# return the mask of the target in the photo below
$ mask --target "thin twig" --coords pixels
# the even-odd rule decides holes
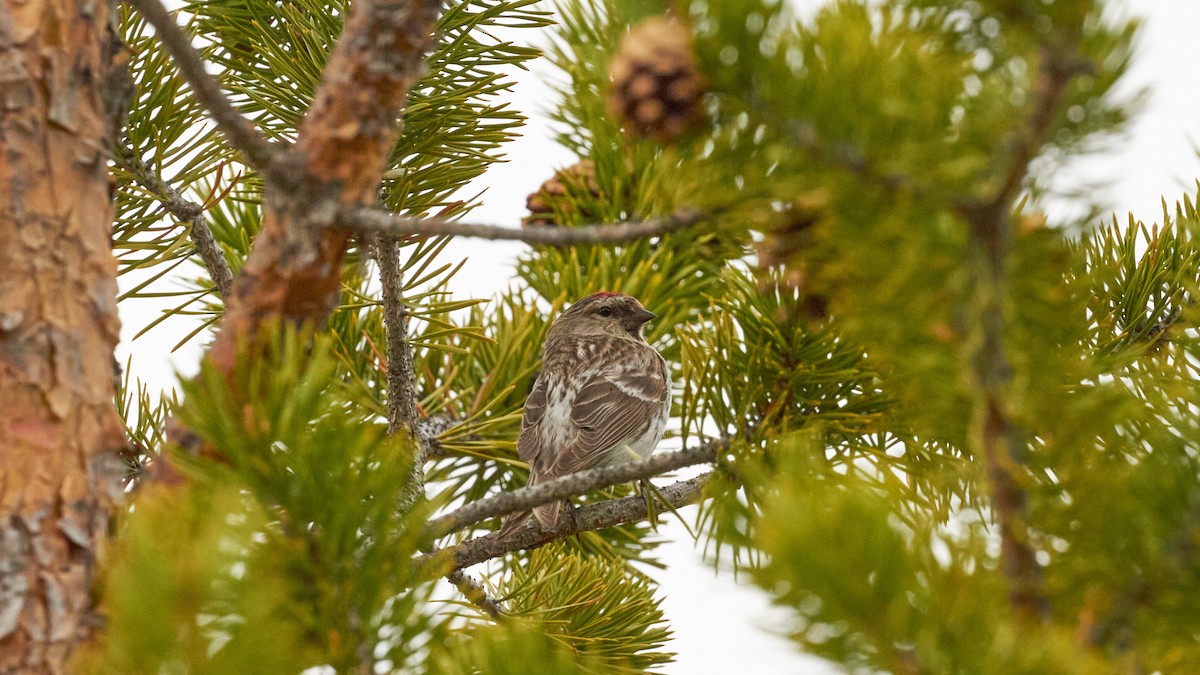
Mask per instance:
[[[519,550],[536,548],[556,540],[587,531],[599,530],[630,522],[642,520],[648,517],[646,500],[638,495],[624,498],[609,500],[581,507],[572,512],[573,517],[561,518],[558,525],[550,530],[543,529],[533,520],[507,537],[501,538],[493,533],[416,558],[414,563],[418,568],[418,576],[427,565],[443,571],[446,564],[453,569],[462,569]],[[703,489],[713,474],[709,472],[691,479],[679,481],[659,490],[661,496],[675,509],[698,502],[703,496]]]
[[[644,460],[591,469],[511,491],[499,493],[467,505],[451,513],[433,520],[426,525],[425,535],[431,538],[441,537],[488,518],[521,512],[557,500],[585,494],[601,488],[647,478],[687,466],[715,461],[719,452],[728,447],[729,439],[713,439],[695,447],[658,455]]]
[[[799,148],[806,151],[817,160],[848,171],[864,181],[873,184],[890,192],[905,190],[912,192],[924,191],[925,187],[920,184],[915,176],[909,174],[880,172],[863,150],[848,142],[831,143],[821,137],[816,127],[809,123],[792,121],[787,124],[790,141]]]
[[[261,170],[269,166],[277,148],[260,134],[255,124],[236,110],[221,89],[217,81],[206,70],[203,58],[193,46],[189,37],[178,24],[159,0],[128,0],[155,30],[159,40],[173,57],[178,69],[191,88],[196,98],[210,114],[231,145],[241,151],[250,165]]]
[[[1070,81],[1074,78],[1094,71],[1094,64],[1078,55],[1068,54],[1058,49],[1045,47],[1040,55],[1039,73],[1035,88],[1035,96],[1026,122],[1011,141],[1009,171],[1002,181],[992,202],[996,204],[1007,204],[1015,198],[1028,172],[1029,164],[1040,151],[1042,146],[1049,138],[1054,118],[1060,107]]]
[[[183,197],[178,191],[154,174],[130,148],[122,147],[117,150],[117,162],[128,171],[135,181],[154,196],[173,217],[189,224],[189,235],[219,295],[227,299],[232,289],[233,275],[224,254],[203,217],[203,206]]]
[[[665,234],[694,226],[704,217],[697,211],[685,211],[666,217],[615,224],[598,224],[575,227],[554,227],[514,228],[482,224],[474,224],[438,218],[415,218],[396,215],[379,209],[362,208],[342,213],[332,220],[332,224],[371,233],[386,233],[399,238],[413,236],[456,236],[480,238],[490,240],[511,240],[534,244],[562,247],[583,244],[617,244]]]

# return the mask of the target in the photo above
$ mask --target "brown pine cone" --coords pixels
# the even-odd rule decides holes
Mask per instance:
[[[696,64],[692,36],[688,28],[676,19],[662,17],[651,17],[640,22],[625,35],[609,67],[611,85],[607,102],[609,114],[620,120],[628,132],[640,137],[652,138],[664,143],[675,140],[696,126],[703,117],[702,102],[705,84]]]
[[[780,215],[780,219],[770,227],[765,239],[758,244],[760,264],[765,267],[785,265],[810,245],[813,227],[820,221],[827,204],[827,197],[819,190],[798,196]]]
[[[592,222],[599,219],[596,214],[590,213],[588,209],[580,209],[577,201],[579,196],[590,193],[594,198],[600,197],[600,190],[595,175],[595,168],[592,161],[585,159],[569,167],[557,171],[553,177],[543,183],[539,189],[527,197],[526,204],[530,214],[522,220],[522,226],[557,226],[562,224],[559,220],[559,214],[566,212],[579,212],[583,222]]]

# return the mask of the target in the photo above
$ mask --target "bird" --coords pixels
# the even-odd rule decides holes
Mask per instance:
[[[644,339],[644,326],[656,316],[632,296],[613,292],[596,292],[577,301],[552,322],[543,345],[541,369],[526,400],[517,445],[518,456],[529,464],[529,486],[580,471],[648,457],[662,438],[670,413],[670,373],[665,359]],[[535,507],[531,513],[544,530],[558,526],[564,502],[557,501]],[[530,511],[511,516],[498,533],[503,538],[520,529],[529,519]]]

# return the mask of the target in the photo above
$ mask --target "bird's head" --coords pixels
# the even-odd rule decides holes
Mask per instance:
[[[574,303],[554,321],[553,328],[582,336],[606,336],[629,337],[644,340],[642,333],[644,325],[656,316],[645,308],[636,298],[624,294],[609,292],[598,292],[590,295]]]

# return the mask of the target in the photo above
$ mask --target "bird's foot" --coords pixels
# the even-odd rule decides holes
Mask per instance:
[[[658,494],[657,489],[650,483],[648,479],[640,479],[636,485],[637,491],[641,496],[646,507],[647,517],[652,529],[657,530],[657,512],[655,504],[655,499]]]

